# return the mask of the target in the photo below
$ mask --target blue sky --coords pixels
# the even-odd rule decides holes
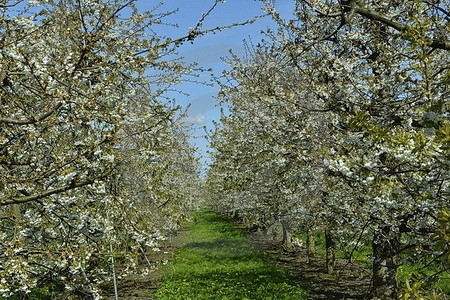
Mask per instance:
[[[235,27],[215,34],[210,34],[196,39],[193,44],[185,43],[179,49],[179,54],[184,57],[186,62],[197,62],[200,66],[213,69],[213,72],[205,72],[199,80],[210,81],[211,73],[219,76],[226,67],[221,58],[229,55],[229,48],[236,54],[243,55],[243,40],[251,40],[255,43],[262,38],[261,31],[274,25],[269,18],[265,18],[248,25]],[[211,86],[189,83],[184,83],[176,87],[190,96],[174,94],[179,105],[186,107],[190,104],[190,108],[188,112],[188,120],[197,128],[193,133],[192,141],[199,150],[199,154],[203,156],[202,162],[207,163],[208,142],[204,137],[205,131],[201,128],[205,126],[210,130],[214,128],[212,122],[220,119],[220,110],[214,97],[219,89],[217,85]],[[210,7],[214,4],[214,0],[165,0],[163,6],[157,10],[161,12],[178,9],[177,13],[170,16],[165,19],[168,23],[179,24],[178,28],[163,26],[159,29],[158,33],[174,38],[185,36],[191,27],[195,27],[202,14],[208,11]],[[260,10],[263,6],[260,1],[248,0],[227,0],[225,4],[221,2],[204,23],[204,28],[207,29],[234,23],[240,23],[264,13]],[[285,13],[292,9],[292,1],[283,0],[276,8]],[[141,0],[140,8],[144,10],[151,10],[157,1]]]

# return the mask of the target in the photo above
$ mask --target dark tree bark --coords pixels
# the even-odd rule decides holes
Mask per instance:
[[[283,248],[287,251],[293,250],[292,249],[292,239],[288,224],[285,222],[281,222],[282,228],[282,240]]]
[[[330,274],[334,274],[335,272],[335,264],[336,260],[335,257],[335,253],[336,243],[335,238],[330,230],[325,230],[325,236],[326,256],[326,265],[327,273]]]
[[[372,245],[374,260],[373,264],[372,287],[372,297],[383,300],[393,299],[397,299],[399,290],[397,278],[398,261],[398,257],[400,246],[400,234],[393,231],[391,227],[385,226],[374,233]]]
[[[308,229],[306,234],[307,234],[306,244],[307,248],[307,262],[309,263],[311,258],[315,256],[315,243],[314,234],[312,230]]]

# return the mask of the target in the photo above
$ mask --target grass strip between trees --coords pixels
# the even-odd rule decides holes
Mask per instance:
[[[194,222],[189,225],[189,240],[187,244],[175,253],[172,262],[167,265],[162,278],[162,284],[155,295],[155,299],[162,300],[168,299],[172,300],[181,299],[250,299],[254,300],[261,299],[307,299],[305,290],[295,282],[289,279],[284,270],[266,263],[266,255],[259,252],[246,240],[244,233],[231,223],[227,221],[214,212],[210,211],[201,211]]]

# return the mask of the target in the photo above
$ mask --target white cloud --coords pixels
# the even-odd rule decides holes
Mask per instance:
[[[183,117],[183,121],[188,124],[199,124],[204,122],[205,120],[205,116],[202,114],[198,114],[194,116],[188,116],[184,118]]]

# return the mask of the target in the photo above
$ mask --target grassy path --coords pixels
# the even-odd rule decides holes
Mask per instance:
[[[196,222],[192,223],[189,228],[189,241],[185,246],[176,252],[172,261],[167,267],[163,275],[163,281],[155,296],[157,300],[200,299],[249,299],[253,300],[262,299],[294,299],[298,300],[307,299],[304,289],[288,278],[283,269],[265,263],[266,257],[255,249],[246,239],[243,233],[232,224],[223,219],[214,212],[204,211],[198,215]]]

